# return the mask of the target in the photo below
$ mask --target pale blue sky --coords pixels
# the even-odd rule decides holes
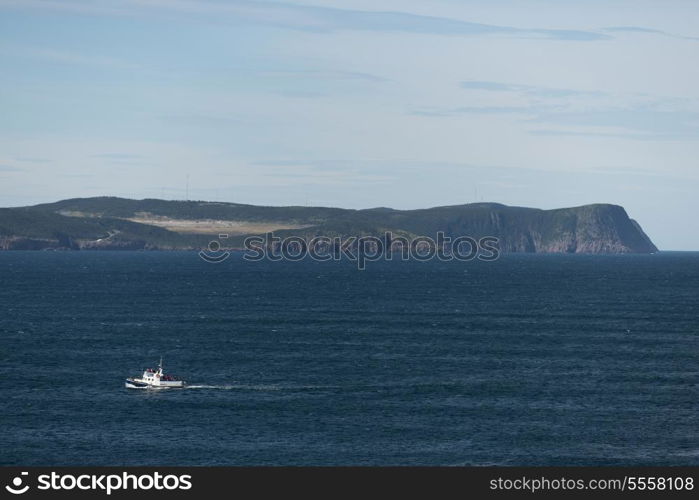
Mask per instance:
[[[362,208],[377,206],[415,208],[483,201],[546,208],[601,202],[622,204],[662,249],[699,249],[699,27],[699,1],[429,0],[204,1],[186,0],[0,0],[0,206],[14,206],[74,197],[105,195],[183,199],[188,174],[190,198],[273,205],[306,204]]]

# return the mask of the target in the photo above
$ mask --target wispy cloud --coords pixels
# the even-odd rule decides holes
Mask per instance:
[[[78,0],[68,0],[64,1],[58,0],[0,0],[0,8],[10,8],[31,9],[61,11],[82,14],[118,15],[125,13],[124,9],[108,5],[103,2],[90,2]]]
[[[519,122],[524,124],[527,134],[543,136],[569,136],[612,137],[630,139],[660,140],[675,139],[691,139],[699,137],[699,112],[668,105],[665,101],[659,100],[655,103],[629,104],[625,107],[607,105],[600,103],[581,109],[565,104],[559,105],[536,103],[519,106],[465,106],[441,109],[427,109],[412,111],[411,115],[427,117],[452,117],[460,115],[519,115]]]
[[[531,106],[463,106],[446,109],[423,109],[411,111],[410,115],[430,117],[445,117],[463,114],[536,114],[538,109]]]
[[[673,137],[661,136],[650,137],[649,134],[628,131],[622,132],[583,130],[572,130],[550,129],[538,129],[534,130],[529,130],[528,134],[535,136],[558,137],[586,137],[609,138],[630,139],[641,140],[654,139],[671,138]]]
[[[643,33],[664,34],[668,34],[665,32],[660,30],[641,27],[633,26],[619,26],[617,27],[611,27],[603,28],[604,31],[617,32],[632,32]]]
[[[308,99],[314,99],[323,97],[327,97],[326,93],[316,91],[308,90],[280,90],[275,92],[275,94],[285,97],[291,98]]]
[[[602,31],[614,33],[629,33],[644,34],[657,35],[686,40],[699,40],[699,37],[679,35],[674,34],[661,30],[636,26],[616,26],[614,27],[607,27],[602,29]]]
[[[395,161],[391,160],[370,159],[364,158],[351,160],[343,159],[322,158],[320,159],[288,160],[284,159],[272,159],[256,161],[249,163],[252,165],[258,166],[279,168],[287,171],[291,171],[299,167],[304,167],[316,172],[321,171],[328,171],[350,173],[374,174],[385,173],[386,167],[390,167],[395,166]]]
[[[694,138],[699,137],[699,113],[689,111],[679,110],[665,111],[642,106],[627,108],[613,108],[581,111],[549,112],[540,113],[535,117],[528,120],[532,123],[537,123],[567,127],[561,130],[531,131],[535,134],[560,135],[582,134],[589,135],[623,136],[649,139],[665,139]],[[594,130],[601,127],[607,130]],[[570,127],[577,128],[570,131]]]
[[[14,160],[19,162],[34,163],[46,163],[51,162],[51,160],[47,158],[35,157],[18,157],[14,158]]]
[[[110,68],[122,70],[130,70],[143,69],[138,65],[112,57],[85,55],[86,54],[48,48],[26,47],[15,47],[7,45],[0,49],[1,54],[17,57],[29,57],[62,64],[77,65],[104,68]]]
[[[128,153],[103,153],[91,155],[92,158],[98,158],[114,160],[139,160],[145,158],[141,155]]]
[[[149,165],[149,163],[144,155],[122,152],[109,152],[105,153],[101,153],[89,155],[90,159],[100,160],[96,162],[91,162],[91,164],[103,165],[107,164],[112,165],[118,165],[122,168],[131,167],[143,167]]]
[[[286,97],[295,98],[314,99],[348,91],[350,89],[367,84],[367,85],[380,84],[390,80],[367,72],[347,71],[332,69],[301,69],[299,70],[270,70],[253,72],[255,87],[259,90],[266,87],[272,93]],[[260,85],[260,81],[264,82],[264,85]]]
[[[330,69],[322,70],[317,70],[309,69],[307,70],[272,70],[258,72],[259,76],[272,77],[308,79],[339,80],[352,80],[378,83],[388,81],[388,79],[372,74],[363,72],[334,70]]]
[[[161,115],[156,118],[167,124],[180,126],[184,125],[216,130],[233,125],[240,125],[245,122],[241,117],[232,115],[224,114],[221,112],[200,113],[192,112],[184,113]]]
[[[55,9],[65,11],[112,15],[134,15],[165,11],[185,13],[189,15],[217,16],[217,21],[225,21],[228,15],[230,20],[269,25],[289,29],[317,32],[351,31],[402,32],[407,33],[458,36],[500,36],[578,41],[595,41],[612,39],[609,34],[588,30],[550,29],[504,26],[465,21],[458,19],[391,11],[370,11],[295,4],[291,3],[248,0],[232,2],[221,2],[185,0],[129,0],[115,8],[111,6],[107,8],[92,2],[62,0],[58,1],[42,0],[0,0],[0,6],[23,8]]]
[[[10,165],[4,164],[0,164],[0,172],[15,172],[20,171],[22,170],[18,168]]]
[[[699,137],[699,113],[692,104],[697,104],[686,99],[666,98],[644,94],[617,94],[606,92],[564,88],[545,87],[523,84],[476,80],[460,82],[460,87],[467,90],[515,94],[522,104],[493,104],[469,106],[457,106],[446,108],[424,108],[411,111],[411,115],[427,117],[452,117],[460,115],[511,115],[522,125],[528,134],[542,136],[578,136],[660,140],[673,139],[691,139]]]
[[[395,175],[391,168],[386,169],[387,162],[372,160],[345,160],[331,159],[287,160],[272,160],[253,161],[251,163],[262,177],[273,177],[276,183],[285,179],[301,180],[306,183],[311,184],[338,185],[368,182],[377,183],[387,183],[395,181]]]
[[[259,0],[238,0],[231,2],[204,0],[127,0],[117,3],[98,2],[86,0],[0,0],[0,8],[33,9],[92,15],[131,17],[165,12],[180,13],[192,16],[217,16],[216,20],[220,22],[241,20],[291,29],[321,32],[348,30],[355,31],[387,31],[431,34],[472,36],[481,35],[497,35],[527,38],[534,37],[558,40],[591,41],[612,39],[614,34],[647,34],[687,40],[699,40],[697,36],[678,35],[663,30],[641,26],[612,26],[585,30],[528,28],[471,22],[459,19],[392,11],[367,11],[354,9],[307,5],[288,2],[270,2]]]
[[[599,91],[591,91],[575,89],[566,89],[507,83],[488,81],[463,81],[460,85],[462,88],[470,90],[479,90],[499,92],[511,92],[540,97],[561,97],[582,96],[586,95],[591,96],[600,96],[605,94]]]

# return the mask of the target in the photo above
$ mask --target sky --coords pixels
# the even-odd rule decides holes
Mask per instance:
[[[595,203],[621,204],[662,250],[699,250],[699,3],[694,0],[568,0],[315,0],[274,2],[265,0],[0,0],[0,206],[19,206],[68,198],[108,195],[136,198],[194,199],[268,205],[418,208],[484,201],[548,209]]]

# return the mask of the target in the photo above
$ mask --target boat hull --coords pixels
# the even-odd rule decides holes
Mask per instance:
[[[125,383],[125,387],[127,388],[134,389],[147,389],[149,385],[149,384],[141,382],[138,382],[132,379],[126,379]]]
[[[149,383],[142,380],[129,378],[125,380],[125,387],[131,389],[151,389],[174,388],[183,388],[185,384],[184,385],[184,381],[160,381],[160,383],[156,384]]]

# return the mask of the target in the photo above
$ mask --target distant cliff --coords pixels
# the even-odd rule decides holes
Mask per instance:
[[[493,203],[480,203],[402,211],[385,208],[358,210],[317,207],[271,207],[200,201],[133,200],[109,197],[67,200],[30,207],[0,209],[0,250],[80,249],[148,249],[169,250],[202,248],[221,233],[230,235],[222,244],[231,247],[242,247],[245,236],[272,232],[279,236],[299,236],[309,239],[315,236],[348,236],[380,235],[387,231],[406,236],[435,236],[440,230],[448,236],[497,237],[502,252],[557,253],[652,253],[658,250],[635,220],[630,219],[622,206],[599,204],[551,210],[507,206]]]

